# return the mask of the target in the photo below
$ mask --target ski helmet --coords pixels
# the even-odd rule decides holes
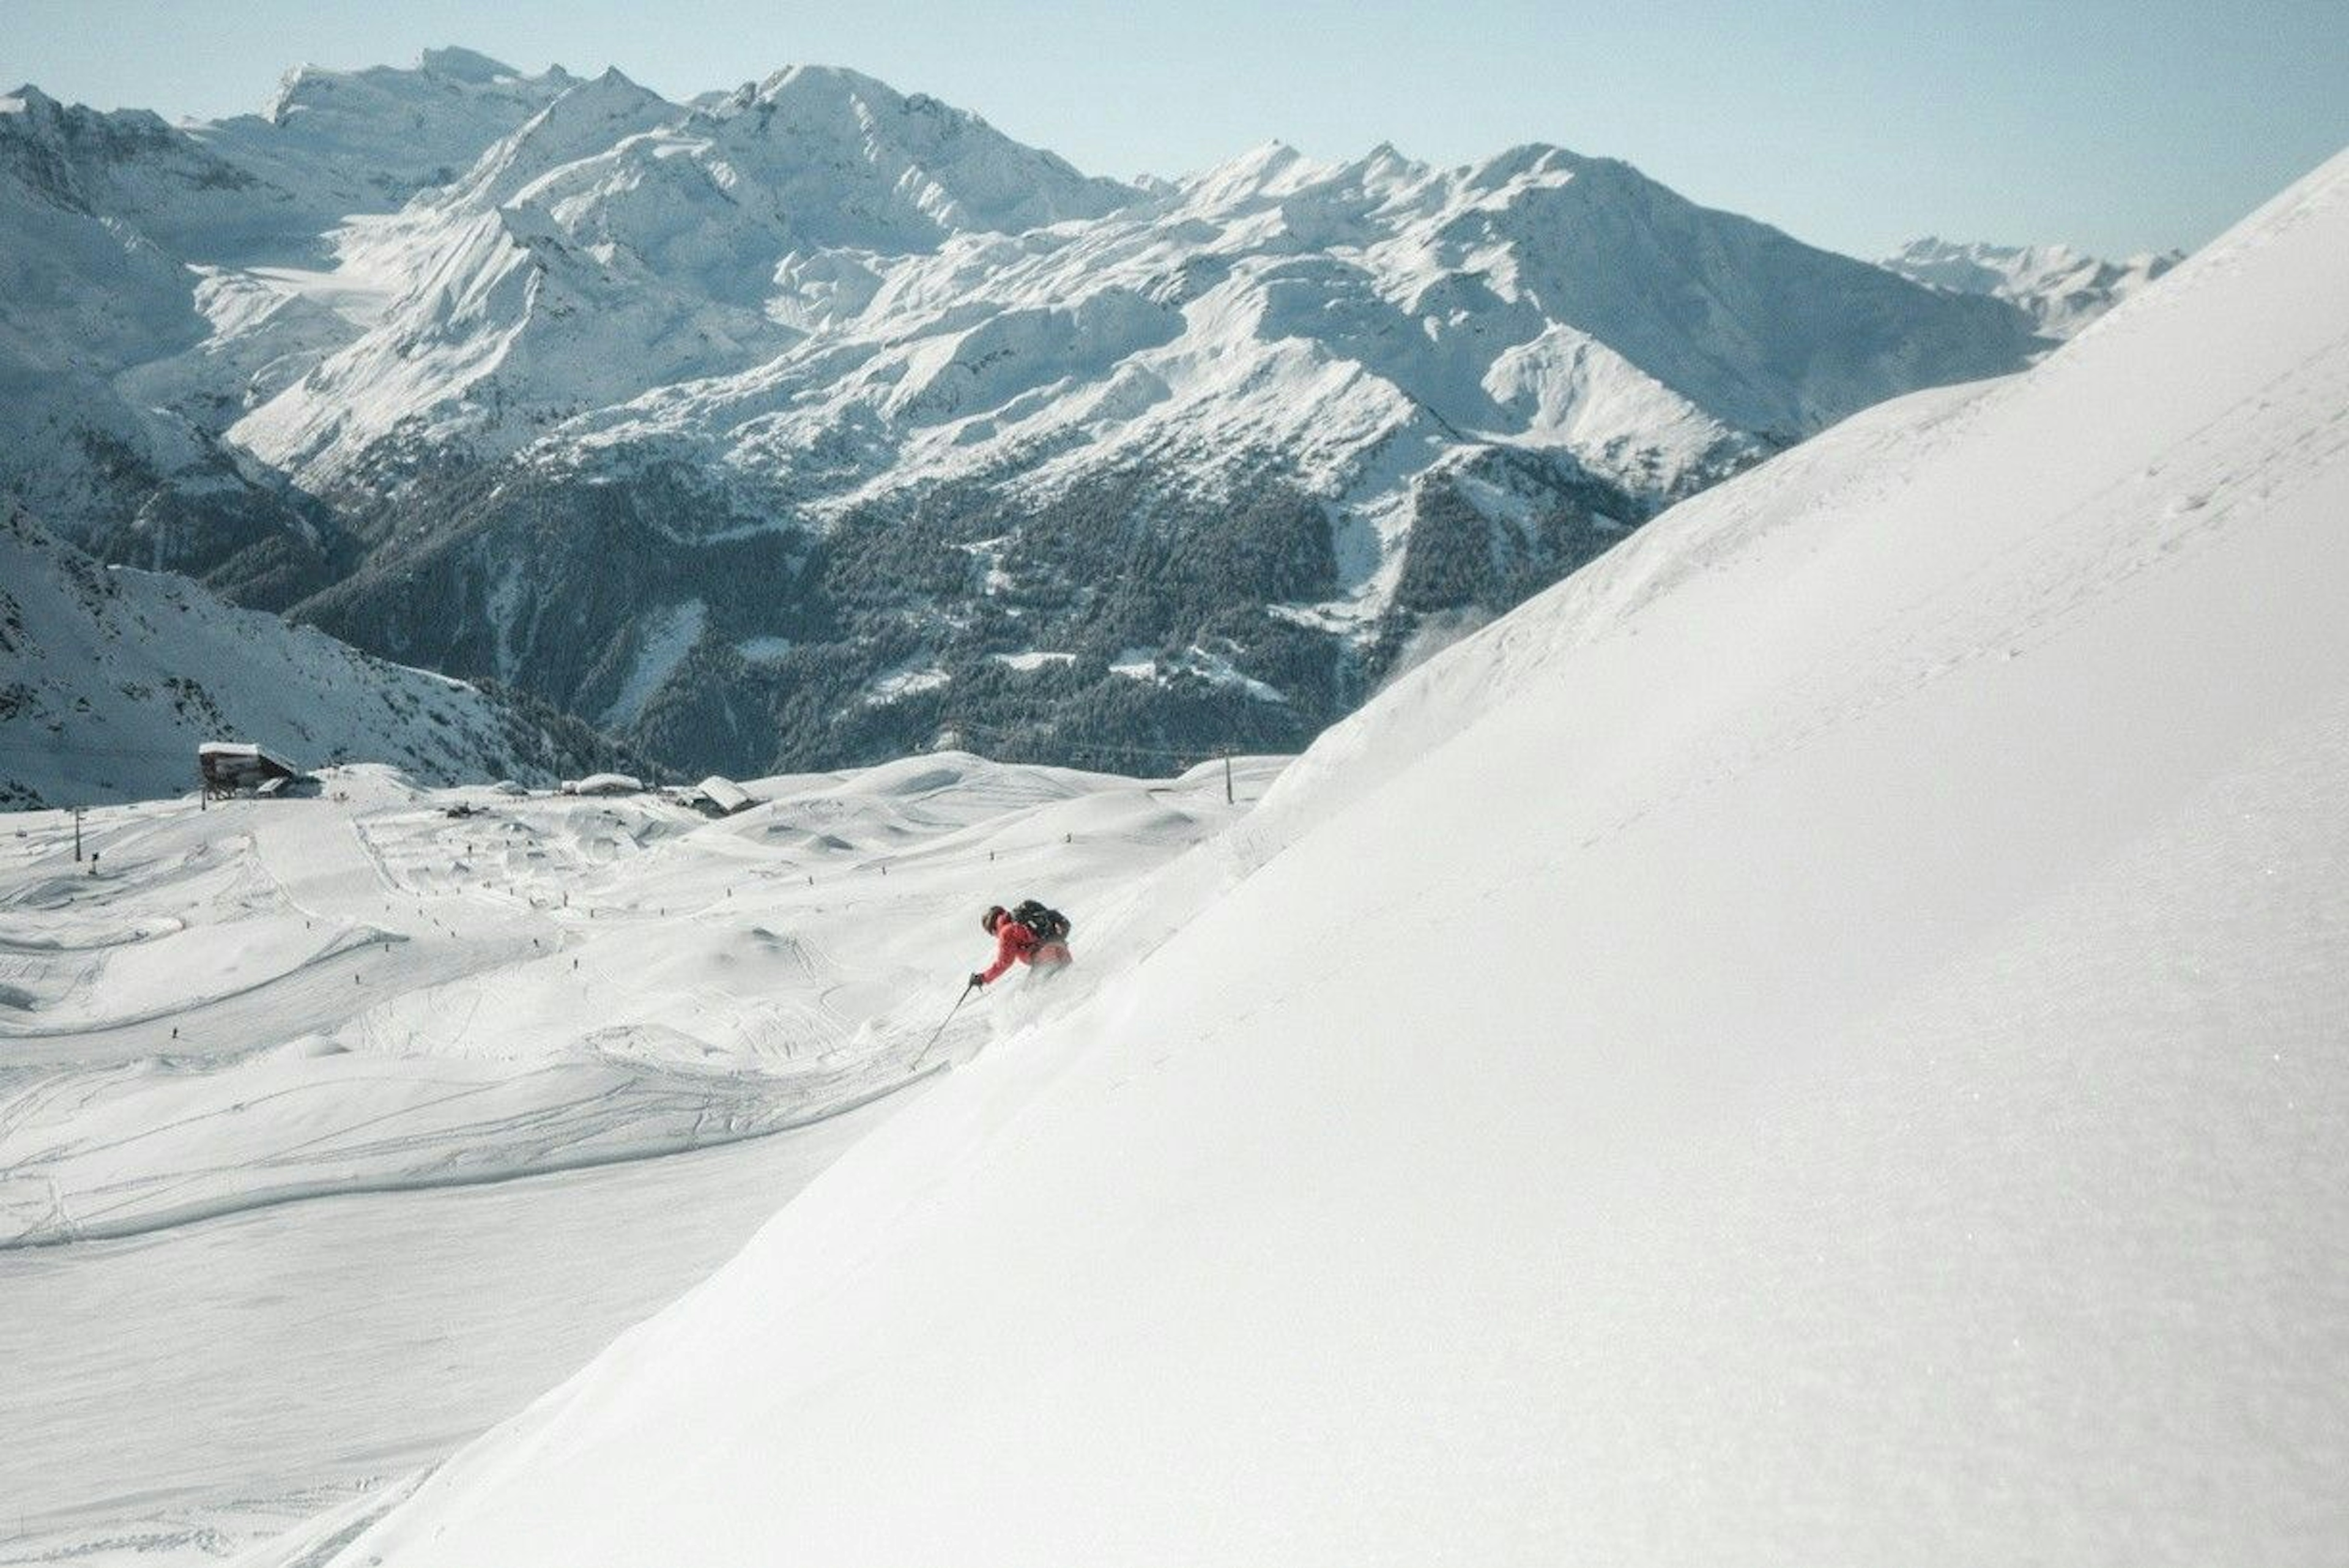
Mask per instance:
[[[982,916],[982,929],[988,935],[994,935],[1001,920],[1009,914],[1001,906],[992,906]]]

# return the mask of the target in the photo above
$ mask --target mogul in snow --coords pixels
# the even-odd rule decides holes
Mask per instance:
[[[1065,916],[1030,898],[1009,911],[1001,906],[991,906],[982,916],[982,929],[998,941],[996,961],[990,967],[969,976],[969,988],[979,991],[1007,972],[1015,962],[1038,970],[1040,978],[1058,974],[1073,961],[1067,940],[1071,925]]]

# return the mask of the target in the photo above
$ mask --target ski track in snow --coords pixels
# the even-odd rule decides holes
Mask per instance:
[[[889,1110],[878,1106],[786,1136],[651,1161],[491,1186],[327,1198],[83,1247],[0,1252],[0,1429],[41,1438],[0,1449],[0,1564],[69,1562],[207,1563],[348,1503],[378,1508],[402,1490],[404,1472],[429,1463],[571,1370],[614,1334],[699,1280],[795,1190]]]
[[[108,876],[67,882],[71,917],[100,957],[25,947],[11,956],[31,1002],[0,1020],[0,1243],[110,1236],[327,1192],[446,1185],[598,1164],[781,1130],[853,1107],[914,1080],[940,950],[957,924],[939,908],[984,907],[996,876],[1040,877],[1072,902],[1182,847],[1227,816],[1217,781],[1189,780],[1171,817],[1158,787],[1071,773],[927,759],[881,774],[779,782],[781,798],[722,824],[653,798],[512,800],[482,790],[423,796],[363,768],[337,775],[336,800],[137,807],[94,815],[86,831]],[[130,969],[144,946],[201,940],[212,950],[256,950],[247,981],[224,994],[154,964]],[[146,874],[176,857],[245,890],[236,909],[181,907],[179,881]],[[57,826],[53,817],[19,849],[16,886],[55,887]],[[960,1020],[947,1045],[967,1050],[973,1024]],[[460,803],[482,815],[450,819],[440,808]]]

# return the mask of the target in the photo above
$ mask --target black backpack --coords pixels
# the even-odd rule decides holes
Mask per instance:
[[[1030,898],[1022,901],[1010,911],[1011,918],[1025,927],[1040,940],[1050,942],[1066,940],[1071,929],[1071,921],[1062,914],[1043,905],[1040,901]]]

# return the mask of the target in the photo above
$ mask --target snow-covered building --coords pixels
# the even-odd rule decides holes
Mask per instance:
[[[703,779],[687,793],[687,803],[718,816],[731,815],[748,808],[754,804],[752,797],[739,784],[720,775],[713,774]]]
[[[223,798],[242,794],[278,795],[295,784],[309,782],[309,776],[301,768],[258,745],[245,742],[205,742],[198,746],[198,765],[204,793],[212,798]]]
[[[641,793],[644,788],[643,781],[632,775],[607,772],[593,774],[564,785],[564,792],[582,795],[617,795]]]

